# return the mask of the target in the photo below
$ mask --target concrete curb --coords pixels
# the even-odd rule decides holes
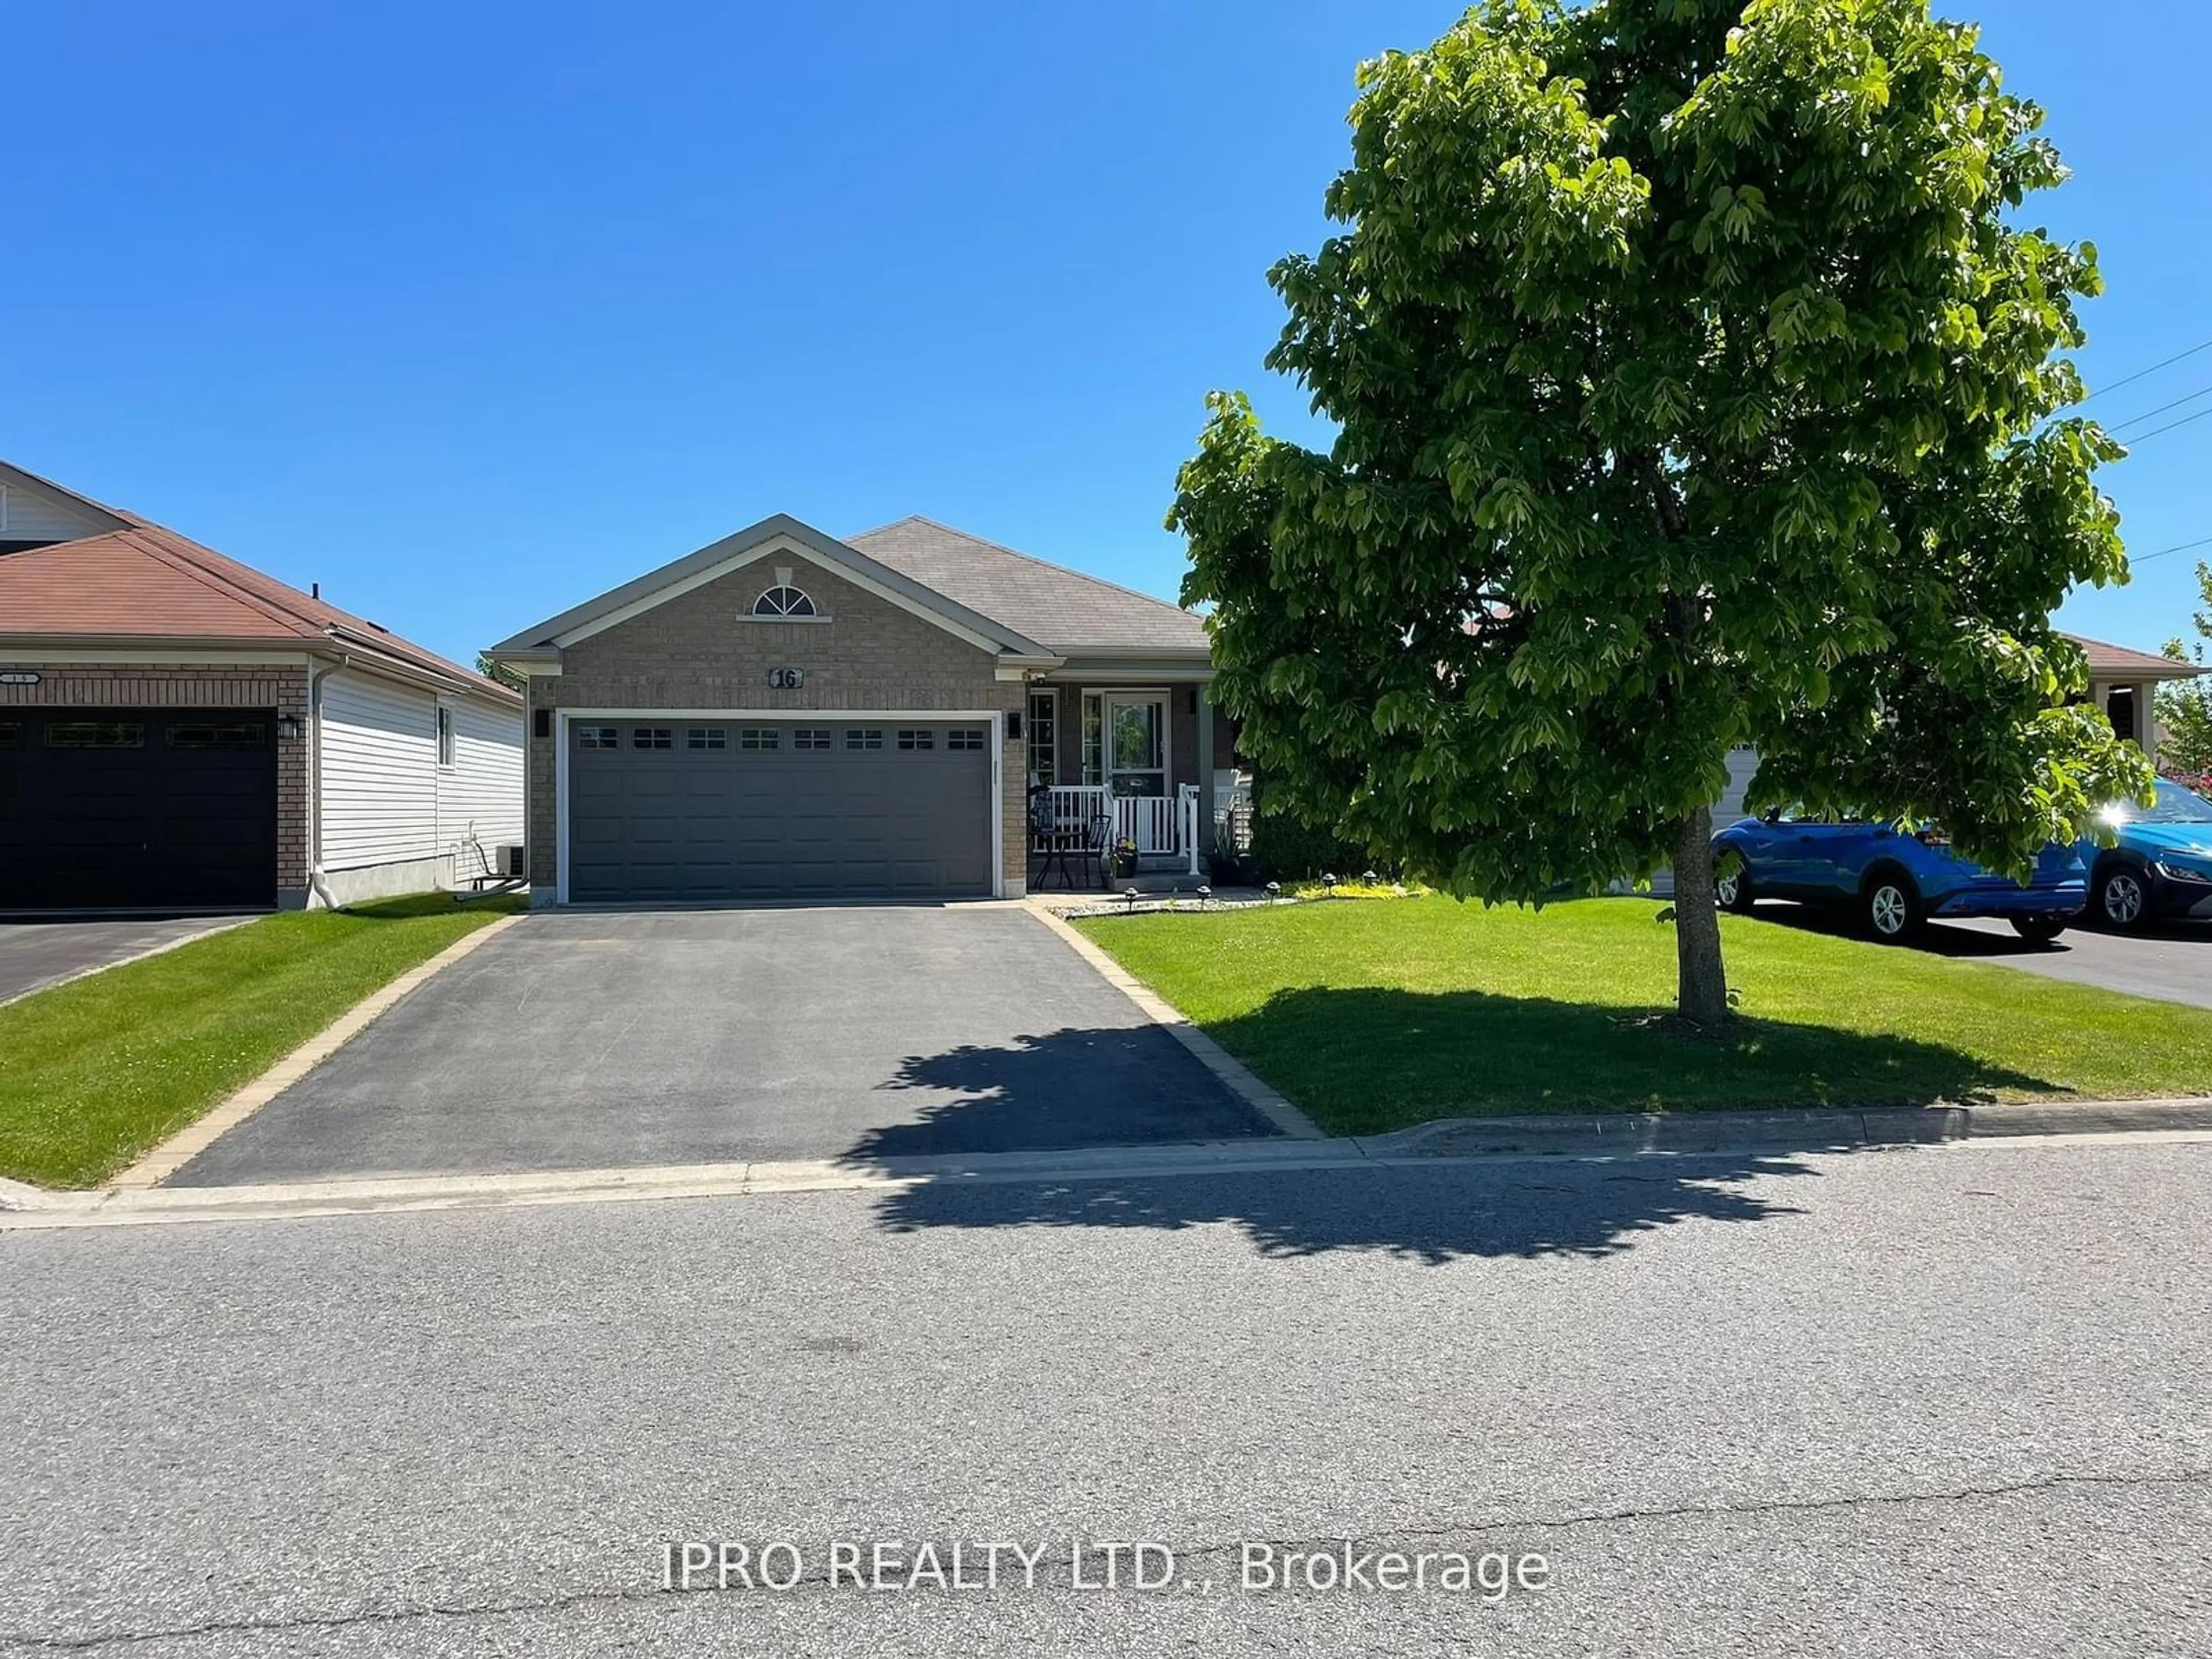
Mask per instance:
[[[218,1139],[307,1074],[413,990],[523,918],[511,915],[475,930],[365,998],[329,1026],[210,1110],[156,1146],[108,1183],[110,1190],[129,1191],[156,1187]]]
[[[80,981],[170,952],[221,933],[263,919],[262,913],[212,919],[207,927],[179,938],[155,945],[114,960],[81,969],[0,999],[0,1009]]]
[[[1441,1120],[1378,1136],[1359,1138],[1361,1146],[1376,1157],[1456,1157],[1492,1153],[1544,1153],[1595,1155],[1918,1145],[1990,1138],[2212,1130],[2212,1097],[2133,1101],[2017,1103],[1828,1110],[1789,1109],[1739,1112],[1648,1113]]]
[[[1329,1138],[1301,1109],[1263,1082],[1165,1001],[1129,974],[1110,957],[1054,913],[1033,902],[1026,905],[1030,914],[1074,950],[1095,971],[1129,999],[1150,1020],[1161,1026],[1229,1089],[1262,1115],[1283,1135],[1297,1140],[1315,1141]]]
[[[2212,1135],[2212,1099],[1825,1112],[1765,1112],[1441,1121],[1377,1137],[1269,1139],[901,1158],[868,1165],[826,1161],[736,1163],[482,1175],[405,1176],[224,1188],[143,1188],[52,1193],[12,1182],[0,1188],[0,1231],[273,1219],[568,1204],[866,1191],[892,1192],[921,1186],[1154,1178],[1572,1158],[1606,1159],[1724,1153],[1838,1151],[1948,1142],[2093,1144],[2102,1136]]]

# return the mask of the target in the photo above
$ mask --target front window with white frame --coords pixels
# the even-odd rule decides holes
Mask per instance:
[[[1058,783],[1056,759],[1057,694],[1053,689],[1032,690],[1029,698],[1029,769],[1030,786],[1051,786]]]

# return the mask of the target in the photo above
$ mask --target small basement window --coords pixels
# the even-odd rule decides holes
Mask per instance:
[[[669,727],[650,726],[638,726],[633,730],[633,747],[639,750],[672,750],[673,746],[673,729]]]
[[[954,750],[981,750],[985,746],[984,732],[979,728],[954,728],[947,733],[946,748]]]
[[[793,734],[793,749],[800,750],[826,750],[832,748],[831,732],[827,729],[818,728],[798,728]]]
[[[880,729],[866,729],[849,728],[845,731],[845,746],[848,750],[879,750],[884,747],[884,734]]]
[[[741,728],[739,734],[739,749],[746,750],[775,750],[780,747],[780,733],[777,728]]]
[[[934,748],[934,733],[927,729],[902,729],[897,732],[896,746],[900,750],[927,750]]]
[[[618,729],[611,726],[581,725],[577,727],[578,748],[585,750],[615,750],[620,747]]]
[[[687,747],[693,750],[720,750],[726,748],[726,736],[725,728],[715,727],[695,728],[687,730]]]

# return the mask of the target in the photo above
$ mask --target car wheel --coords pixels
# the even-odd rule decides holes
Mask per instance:
[[[2115,864],[2105,867],[2097,877],[2094,904],[2098,919],[2106,926],[2117,931],[2128,932],[2139,930],[2149,921],[2150,905],[2148,887],[2142,872],[2130,866]]]
[[[2023,939],[2039,944],[2046,944],[2055,940],[2066,930],[2066,921],[2053,918],[2029,916],[2009,917],[2010,926]]]
[[[1755,897],[1751,879],[1741,857],[1737,856],[1723,860],[1715,874],[1715,897],[1718,908],[1735,914],[1747,914],[1752,910]]]
[[[1863,896],[1863,910],[1869,933],[1878,943],[1896,944],[1907,942],[1918,933],[1923,920],[1918,896],[1906,877],[1886,872],[1869,879]]]

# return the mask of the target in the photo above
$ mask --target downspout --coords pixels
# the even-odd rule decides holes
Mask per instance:
[[[308,882],[312,893],[333,912],[342,908],[331,893],[322,864],[321,808],[319,769],[321,725],[322,681],[330,672],[350,664],[350,658],[342,654],[337,663],[318,670],[310,665],[308,688],[307,763],[307,793],[308,849]]]

